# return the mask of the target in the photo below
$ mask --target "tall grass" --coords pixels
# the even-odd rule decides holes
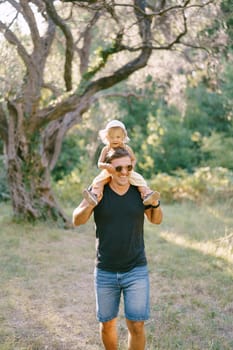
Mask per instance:
[[[146,323],[147,341],[147,350],[229,350],[233,348],[233,223],[231,200],[211,204],[187,202],[163,205],[164,221],[160,226],[145,223],[145,238],[151,284],[151,319]],[[47,223],[33,225],[12,222],[10,206],[0,204],[0,264],[1,268],[0,279],[0,350],[93,350],[102,349],[98,333],[98,324],[95,318],[95,303],[92,274],[94,265],[95,251],[94,227],[92,219],[85,225],[73,230],[64,230]],[[122,309],[119,316],[119,350],[127,350],[127,332]],[[66,210],[71,213],[72,207]]]

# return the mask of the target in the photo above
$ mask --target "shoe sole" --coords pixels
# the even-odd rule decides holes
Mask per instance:
[[[83,192],[83,196],[87,201],[90,204],[94,206],[96,206],[98,203],[98,201],[95,197],[94,199],[94,195],[91,194],[88,190],[84,190]]]
[[[155,200],[161,199],[160,198],[160,193],[156,191],[154,191],[154,192],[150,194],[144,199],[143,204],[145,205],[149,205]]]

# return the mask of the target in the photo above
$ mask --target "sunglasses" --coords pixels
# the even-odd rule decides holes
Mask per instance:
[[[127,171],[132,171],[133,167],[132,165],[128,165],[126,166],[116,166],[115,168],[116,172],[122,172],[123,168],[124,169]]]

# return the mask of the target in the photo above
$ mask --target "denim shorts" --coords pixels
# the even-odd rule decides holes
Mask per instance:
[[[111,272],[96,268],[94,274],[95,280],[96,306],[97,318],[99,322],[106,322],[113,319],[118,316],[121,294],[123,295],[124,305],[124,312],[126,319],[134,321],[144,321],[148,319],[150,310],[149,299],[149,278],[147,265],[136,267],[127,272],[120,273]]]

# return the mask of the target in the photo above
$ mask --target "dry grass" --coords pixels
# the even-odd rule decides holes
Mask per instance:
[[[92,275],[94,266],[95,250],[94,228],[92,221],[76,230],[62,230],[51,225],[12,223],[10,215],[10,208],[2,205],[0,220],[1,225],[0,238],[0,263],[1,267],[0,282],[0,350],[93,350],[102,349],[98,334],[98,324],[95,318],[95,304]],[[147,223],[145,232],[147,253],[151,280],[151,319],[146,323],[147,335],[147,350],[229,350],[233,348],[233,239],[233,225],[232,210],[227,203],[219,207],[197,206],[186,204],[164,206],[164,221],[162,225],[156,226]],[[119,317],[120,350],[125,350],[127,334],[122,312]]]
[[[200,350],[229,350],[233,348],[233,296],[232,291],[233,283],[233,242],[232,238],[233,226],[233,216],[226,216],[229,207],[221,207],[210,210],[206,205],[199,207],[187,204],[182,206],[176,205],[165,208],[165,220],[159,230],[159,236],[153,234],[151,225],[147,231],[147,250],[151,268],[152,292],[152,307],[154,311],[149,329],[149,335],[152,339],[149,349],[178,349],[189,350],[193,349]]]

